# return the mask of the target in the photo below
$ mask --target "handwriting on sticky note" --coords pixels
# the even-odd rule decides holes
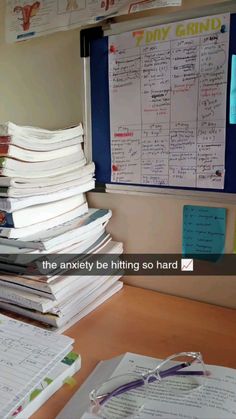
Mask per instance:
[[[185,205],[183,212],[183,237],[182,250],[184,255],[198,255],[200,259],[212,260],[216,260],[220,255],[224,253],[226,225],[226,208],[218,208],[202,206]]]

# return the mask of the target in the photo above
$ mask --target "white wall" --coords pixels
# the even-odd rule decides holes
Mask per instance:
[[[90,197],[89,202],[91,206],[105,208],[111,208],[113,212],[113,216],[108,226],[108,229],[116,240],[124,242],[124,248],[127,253],[181,253],[182,233],[182,215],[183,205],[193,204],[198,205],[222,206],[227,208],[226,253],[232,253],[235,221],[235,206],[222,203],[209,203],[185,199],[168,197],[123,195],[90,193]],[[127,277],[126,282],[130,284],[147,288],[158,290],[163,292],[195,299],[216,304],[232,307],[236,307],[236,282],[235,277],[210,277],[205,276],[199,277],[180,277],[169,276],[141,277]]]
[[[80,81],[80,43],[79,30],[76,30],[59,33],[16,44],[6,44],[4,37],[4,8],[5,0],[0,0],[0,121],[12,120],[20,124],[33,124],[47,128],[62,127],[76,123],[81,120]]]
[[[19,44],[7,45],[4,40],[4,1],[0,0],[0,90],[1,94],[0,107],[0,121],[12,120],[20,124],[31,124],[48,128],[59,128],[79,122],[82,118],[81,95],[79,47],[79,30],[58,33]],[[181,199],[146,196],[117,195],[90,193],[89,200],[92,206],[113,209],[113,217],[108,227],[115,239],[124,241],[125,251],[133,253],[138,252],[142,253],[181,252],[181,241],[182,209],[184,204],[201,204],[201,202]],[[236,283],[235,278],[216,278],[150,277],[148,278],[127,278],[130,283],[166,292],[230,306],[236,307]],[[228,208],[226,251],[232,252],[235,217],[235,207],[224,203],[215,205],[224,205]]]

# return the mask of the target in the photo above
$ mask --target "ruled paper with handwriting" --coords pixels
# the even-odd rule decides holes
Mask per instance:
[[[0,417],[5,418],[12,412],[27,395],[58,361],[60,361],[69,351],[74,340],[62,335],[58,335],[31,325],[0,315],[0,398],[1,402],[0,407]]]

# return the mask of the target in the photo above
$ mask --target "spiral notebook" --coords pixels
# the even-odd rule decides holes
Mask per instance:
[[[1,373],[0,392],[0,398],[1,402],[0,409],[0,415],[1,419],[8,418],[18,405],[22,403],[38,384],[52,368],[70,352],[72,348],[73,340],[67,336],[59,335],[13,319],[0,314],[0,369]]]

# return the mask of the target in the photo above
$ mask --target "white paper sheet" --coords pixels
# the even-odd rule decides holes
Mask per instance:
[[[220,189],[224,188],[226,104],[230,18],[229,14],[223,14],[153,27],[109,37],[109,81],[111,150],[112,156],[111,181],[119,183],[132,183],[136,184]]]
[[[137,12],[146,9],[173,6],[181,6],[182,0],[87,0],[42,0],[38,1],[14,0],[7,0],[6,21],[6,38],[7,42],[14,42],[34,37],[43,35],[57,31],[78,27],[88,23],[94,23],[111,16]]]
[[[89,393],[95,388],[100,385],[108,379],[109,379],[114,370],[122,359],[122,356],[105,361],[102,361],[98,364],[90,375],[59,414],[55,419],[78,419],[82,417],[83,413],[89,410]]]

